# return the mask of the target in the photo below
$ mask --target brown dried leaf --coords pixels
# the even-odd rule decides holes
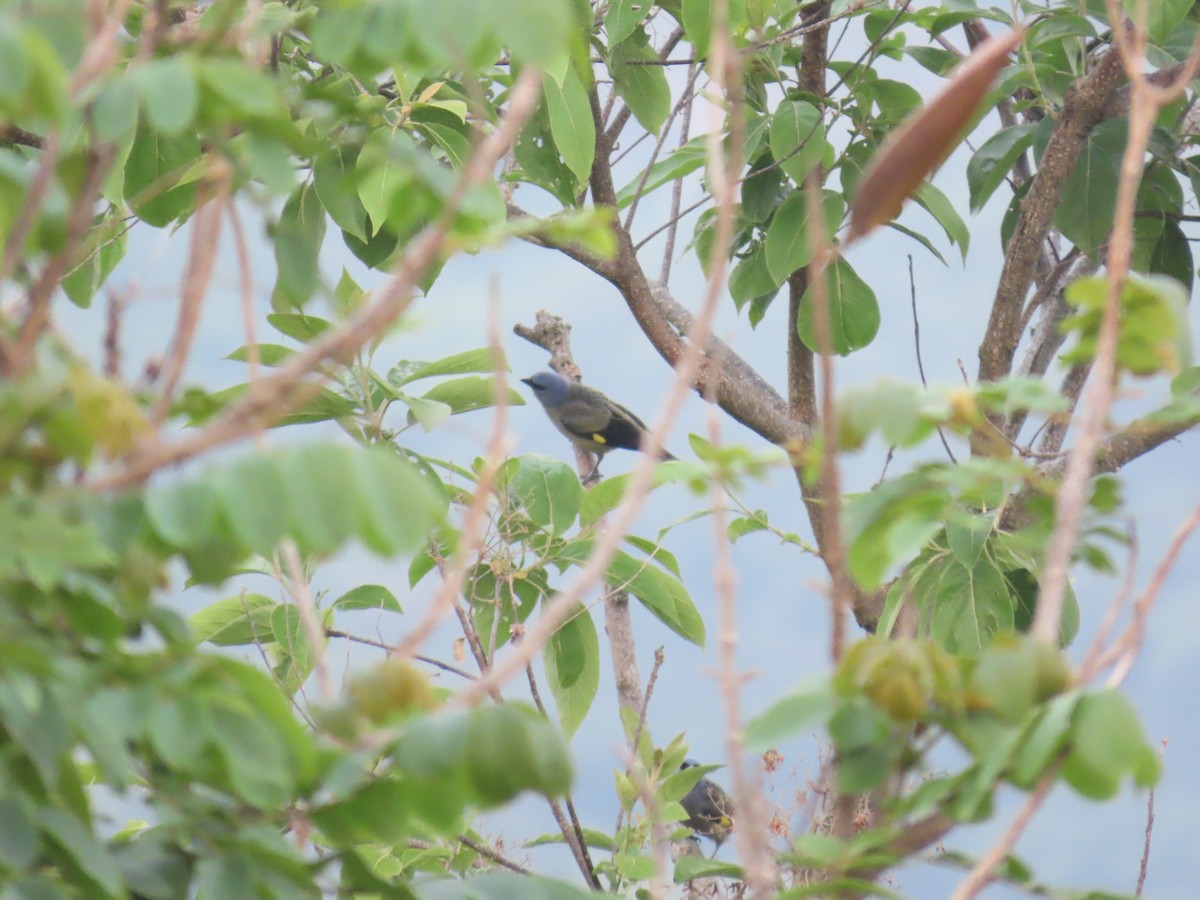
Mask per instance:
[[[949,82],[932,101],[896,129],[877,153],[862,178],[851,208],[850,228],[846,243],[851,243],[899,214],[902,204],[941,163],[963,136],[963,131],[994,80],[1024,36],[1023,28],[1018,27],[1006,35],[994,37],[982,44],[956,69]]]

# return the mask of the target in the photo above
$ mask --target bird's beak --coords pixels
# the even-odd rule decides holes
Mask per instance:
[[[529,377],[520,379],[521,382],[533,388],[533,382],[531,377]]]

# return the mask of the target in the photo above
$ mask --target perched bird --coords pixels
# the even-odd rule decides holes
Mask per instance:
[[[640,450],[647,434],[647,427],[636,415],[595,389],[568,380],[554,372],[546,371],[521,380],[531,388],[554,425],[579,448],[597,456],[596,464],[584,480],[588,483],[597,477],[600,463],[606,453],[613,449]],[[673,456],[664,450],[659,452],[662,460],[675,460]]]
[[[701,778],[680,802],[688,816],[684,823],[696,833],[707,836],[719,847],[732,831],[734,824],[734,807],[731,799],[719,785],[707,778]],[[681,766],[682,770],[700,765],[696,760],[689,758]]]

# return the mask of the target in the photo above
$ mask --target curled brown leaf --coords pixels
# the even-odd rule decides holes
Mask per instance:
[[[933,100],[899,126],[875,155],[861,180],[850,210],[850,228],[846,243],[851,243],[899,214],[902,204],[941,163],[960,140],[967,125],[1009,56],[1023,38],[1024,30],[1018,27],[1006,35],[993,37],[981,45],[955,70],[948,83]]]

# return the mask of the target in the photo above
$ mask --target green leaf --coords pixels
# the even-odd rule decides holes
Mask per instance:
[[[196,889],[199,900],[216,900],[223,897],[250,897],[258,893],[253,874],[255,869],[245,857],[234,853],[201,859],[197,865]]]
[[[794,272],[808,264],[812,258],[812,239],[808,225],[808,200],[805,191],[795,191],[777,209],[767,232],[765,244],[767,268],[774,284],[781,284]],[[824,212],[823,234],[819,238],[824,242],[828,242],[836,231],[845,212],[845,203],[840,193],[829,190],[822,190],[822,201]]]
[[[770,153],[763,153],[752,163],[748,172],[741,185],[741,216],[751,222],[760,223],[766,221],[776,210],[783,184],[784,174],[780,167],[776,166]]]
[[[567,67],[573,27],[571,8],[567,0],[507,0],[503,5],[495,7],[494,23],[500,38],[510,50],[514,59],[518,62],[540,66],[556,79]]]
[[[656,868],[654,859],[643,854],[619,852],[615,855],[613,862],[618,872],[626,879],[630,881],[646,881],[653,877]]]
[[[1002,129],[994,134],[978,148],[967,165],[967,177],[970,196],[970,208],[972,212],[978,212],[1004,180],[1018,158],[1033,143],[1033,134],[1037,126],[1033,124],[1019,124]]]
[[[1055,698],[1049,702],[1036,718],[1018,748],[1008,776],[1013,783],[1024,789],[1032,789],[1067,743],[1071,720],[1081,695],[1070,693]]]
[[[495,387],[495,379],[491,377],[468,376],[442,382],[423,395],[423,399],[436,401],[447,404],[455,414],[486,408],[494,405]],[[525,399],[515,390],[508,387],[506,403],[511,406],[525,405]]]
[[[314,667],[314,652],[309,641],[309,637],[297,608],[288,604],[280,604],[272,611],[270,624],[274,642],[282,659],[272,670],[285,694],[292,696],[300,689]]]
[[[571,770],[566,747],[557,730],[536,712],[512,703],[498,706],[477,707],[469,712],[466,735],[467,772],[479,802],[486,808],[502,805],[528,789],[550,796],[558,796],[570,789]]]
[[[509,462],[505,468],[509,488],[535,525],[546,529],[558,537],[572,526],[579,514],[583,490],[578,477],[572,468],[561,461],[539,454],[527,454]]]
[[[410,790],[403,784],[390,778],[379,778],[359,787],[348,796],[320,806],[313,811],[314,822],[335,845],[350,847],[366,843],[381,842],[391,843],[401,839],[411,827],[410,812],[413,803]]]
[[[613,0],[605,16],[604,23],[609,45],[614,46],[633,34],[649,12],[652,4],[646,0]]]
[[[962,521],[955,521],[947,524],[947,540],[950,548],[961,565],[968,569],[974,568],[991,534],[994,522],[994,515],[969,515]]]
[[[155,487],[146,494],[146,510],[151,525],[163,540],[172,546],[185,549],[198,547],[211,540],[217,529],[219,514],[218,496],[212,486],[205,481],[201,480]]]
[[[119,142],[136,129],[138,112],[138,88],[132,78],[121,76],[107,83],[101,90],[91,107],[92,120],[97,136],[106,141]],[[0,48],[0,56],[5,52]]]
[[[250,66],[240,58],[219,57],[202,59],[197,72],[205,87],[245,116],[254,117],[270,116],[280,111],[281,106],[275,80],[264,71]]]
[[[580,77],[573,67],[569,67],[560,85],[552,79],[544,79],[542,87],[549,116],[550,131],[560,156],[579,184],[586,183],[589,178],[595,154],[595,127],[587,91]]]
[[[133,69],[134,82],[148,121],[154,129],[165,135],[177,135],[190,126],[197,112],[199,93],[190,67],[180,57],[165,57],[153,60],[144,66]]]
[[[970,234],[964,221],[944,194],[930,182],[925,182],[913,193],[913,199],[928,212],[932,215],[942,228],[950,242],[958,246],[963,260],[965,261],[970,244]]]
[[[89,308],[94,295],[104,284],[119,262],[125,257],[127,245],[127,226],[118,218],[111,218],[94,225],[87,237],[87,244],[90,249],[88,257],[62,279],[62,287],[71,301],[80,308]]]
[[[326,217],[313,183],[304,183],[292,194],[285,205],[274,233],[274,253],[278,271],[272,302],[274,308],[302,307],[316,290],[319,278],[318,258],[325,234]]]
[[[215,602],[189,617],[188,623],[197,642],[208,642],[218,646],[236,646],[269,642],[273,639],[270,622],[272,613],[279,604],[264,595],[252,593],[245,593]]]
[[[212,718],[208,730],[209,739],[223,761],[226,774],[235,793],[254,806],[267,810],[286,804],[294,789],[295,768],[286,743],[287,737],[274,728],[272,723],[260,716],[257,710],[246,709],[241,702],[216,702],[211,705]]]
[[[1177,221],[1165,215],[1161,218],[1149,216],[1140,216],[1134,220],[1134,244],[1131,266],[1134,271],[1146,274],[1161,274],[1174,278],[1190,290],[1193,282],[1195,270],[1190,243]]]
[[[618,551],[609,566],[608,578],[611,583],[624,587],[637,598],[661,621],[673,631],[698,646],[704,646],[705,628],[703,620],[682,583],[657,567]]]
[[[789,101],[780,104],[770,121],[769,142],[773,157],[796,184],[803,185],[806,175],[823,159],[826,143],[825,128],[819,112],[812,104],[802,101]]]
[[[370,237],[367,213],[357,193],[355,175],[358,156],[357,149],[338,143],[328,151],[318,156],[313,163],[313,185],[320,203],[339,228],[365,243]]]
[[[56,858],[67,871],[84,880],[88,888],[88,896],[95,897],[125,898],[127,894],[121,873],[110,853],[78,819],[63,810],[44,807],[38,811],[38,818],[47,842],[55,849],[50,858]]]
[[[7,869],[19,871],[26,869],[35,859],[39,843],[38,829],[27,803],[18,792],[12,796],[0,797],[0,860]]]
[[[1071,750],[1064,762],[1063,775],[1066,781],[1084,796],[1099,800],[1109,799],[1117,793],[1122,778],[1130,774],[1138,787],[1150,787],[1156,783],[1162,770],[1158,754],[1146,743],[1136,710],[1124,695],[1111,688],[1084,694],[1076,706],[1071,729]]]
[[[682,0],[680,8],[681,21],[688,41],[693,46],[696,58],[703,58],[708,56],[712,25],[711,18],[711,0]]]
[[[332,328],[332,323],[327,319],[323,319],[300,312],[271,312],[266,317],[266,321],[277,331],[302,343],[308,343],[315,337]]]
[[[748,302],[765,295],[773,295],[780,283],[774,279],[768,267],[765,246],[760,244],[742,258],[734,267],[729,276],[728,287],[731,296],[739,310]]]
[[[1121,159],[1125,147],[1128,127],[1125,119],[1108,119],[1098,124],[1088,137],[1087,143],[1063,186],[1063,201],[1056,209],[1053,221],[1065,237],[1085,252],[1093,253],[1106,241],[1113,224]]]
[[[1160,45],[1184,19],[1193,7],[1193,0],[1157,0],[1153,3],[1146,4],[1146,22],[1139,21],[1139,10],[1143,7],[1135,0],[1121,0],[1126,13],[1136,23],[1145,28],[1152,42]]]
[[[682,178],[704,166],[706,157],[706,139],[702,136],[693,139],[655,162],[648,174],[641,172],[618,192],[617,199],[618,208],[626,208],[641,191],[642,198],[659,187]],[[645,177],[645,185],[641,183]]]
[[[543,651],[543,659],[548,683],[554,696],[560,724],[569,740],[585,719],[598,690],[600,667],[600,647],[595,625],[586,607],[579,603],[564,623],[553,635]]]
[[[442,518],[447,506],[444,490],[428,466],[419,469],[390,449],[380,446],[354,453],[352,466],[358,509],[357,534],[370,549],[383,556],[412,551],[425,542],[429,533]]]
[[[125,197],[135,213],[147,224],[157,227],[162,227],[190,212],[194,205],[197,184],[194,180],[180,183],[185,174],[201,157],[200,143],[191,134],[183,134],[173,138],[156,133],[146,123],[139,122],[139,127],[125,164],[124,177]]]
[[[975,694],[1006,724],[1015,725],[1021,722],[1037,701],[1037,674],[1036,657],[1027,637],[1024,642],[1010,634],[999,634],[980,655],[969,684],[970,691]]]
[[[565,207],[574,207],[580,180],[561,158],[552,134],[547,108],[549,104],[548,100],[541,105],[522,130],[514,148],[514,156],[519,167],[509,178],[536,185],[547,191]]]
[[[920,620],[926,630],[949,652],[979,652],[996,632],[1012,630],[1014,621],[1014,602],[1002,573],[990,562],[983,560],[971,569],[967,569],[955,562],[929,568],[926,576],[918,579],[914,587],[914,594],[921,605]]]
[[[398,614],[402,613],[401,605],[389,589],[381,585],[369,584],[354,588],[338,597],[332,604],[332,609],[349,610],[371,610],[378,609],[394,612]]]
[[[490,373],[495,371],[496,367],[495,355],[490,348],[485,347],[455,354],[430,363],[424,363],[397,379],[394,383],[399,386],[428,377],[474,373]],[[505,362],[504,367],[506,371],[510,369]]]
[[[438,401],[416,397],[402,396],[403,401],[409,409],[410,417],[418,422],[426,432],[430,432],[447,419],[453,414],[453,410],[448,404]]]
[[[244,546],[264,557],[269,557],[285,534],[288,519],[289,487],[277,459],[257,454],[239,460],[216,475],[213,482],[224,516],[234,534]]]
[[[282,461],[282,472],[290,486],[288,512],[288,530],[305,553],[324,554],[333,552],[355,531],[361,515],[359,505],[366,486],[360,488],[356,480],[356,464],[366,453],[351,453],[347,448],[326,443],[316,443],[303,446],[287,454]]]
[[[764,711],[750,719],[746,727],[746,743],[748,747],[757,751],[765,750],[810,729],[823,727],[838,706],[838,701],[832,692],[828,676],[823,676],[808,681],[792,693],[776,701]]]
[[[696,856],[683,856],[676,861],[673,878],[676,884],[699,878],[728,877],[740,880],[744,878],[744,871],[740,865]]]
[[[834,353],[843,356],[869,345],[877,333],[880,322],[880,313],[874,292],[858,275],[850,264],[842,257],[826,270],[830,345]],[[814,301],[812,297],[813,289],[811,285],[802,298],[796,327],[801,340],[814,352],[821,352],[816,337]]]
[[[297,351],[293,348],[277,344],[260,343],[255,346],[258,354],[258,362],[262,365],[268,367],[274,367],[282,364],[290,356]],[[250,362],[250,351],[249,346],[241,346],[230,353],[224,358],[233,361]]]
[[[942,254],[926,236],[907,227],[895,221],[885,223],[886,227],[890,228],[918,242],[943,264],[948,266],[948,263]]]
[[[629,38],[610,48],[609,57],[609,71],[613,79],[615,90],[642,126],[653,135],[658,133],[666,121],[671,109],[671,92],[663,66],[630,64],[630,61],[657,63],[659,58],[645,31],[639,28]]]

